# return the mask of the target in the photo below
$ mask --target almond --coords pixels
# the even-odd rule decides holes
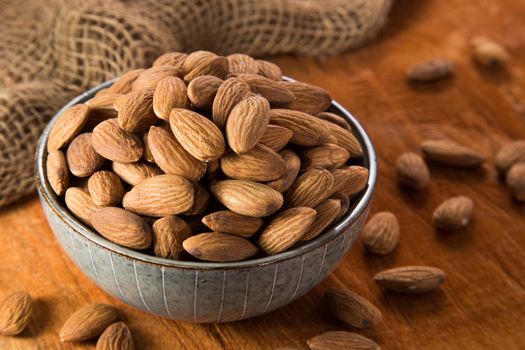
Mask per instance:
[[[182,215],[199,215],[203,213],[207,209],[210,197],[210,193],[207,191],[205,186],[200,183],[195,183],[194,186],[195,195],[195,199],[192,207],[186,212]]]
[[[158,118],[169,121],[171,109],[176,108],[189,108],[189,101],[187,95],[187,89],[185,83],[179,78],[170,76],[164,78],[158,83],[153,96],[153,111]]]
[[[241,101],[251,96],[251,94],[249,85],[243,80],[236,78],[229,78],[222,83],[218,89],[212,107],[213,121],[219,128],[224,129],[226,125],[228,117],[235,106]]]
[[[368,183],[368,177],[369,173],[367,168],[360,166],[348,166],[333,170],[332,173],[334,181],[333,188],[333,192],[338,191],[350,196],[353,196],[364,190]]]
[[[340,209],[334,221],[340,220],[343,216],[347,213],[350,206],[350,201],[349,196],[341,192],[335,192],[328,198],[339,200],[340,204]]]
[[[425,187],[429,181],[430,175],[428,168],[422,157],[416,153],[410,152],[405,152],[398,157],[396,161],[396,171],[399,182],[404,186],[416,189],[421,189]]]
[[[456,196],[448,199],[439,205],[435,210],[432,217],[433,223],[437,228],[450,231],[457,230],[467,225],[471,220],[474,208],[474,203],[470,198],[463,196]]]
[[[229,145],[235,153],[239,154],[247,152],[253,148],[259,141],[265,132],[269,122],[269,113],[270,107],[268,101],[264,98],[260,96],[253,96],[239,102],[232,110],[228,118],[226,126],[226,134]]]
[[[74,137],[82,130],[88,119],[89,115],[89,107],[84,104],[77,104],[64,111],[62,114],[53,126],[49,134],[47,145],[47,151],[58,150],[73,140]]]
[[[440,163],[458,167],[473,167],[481,165],[486,158],[478,152],[466,146],[459,144],[454,141],[445,139],[437,139],[435,140],[430,140],[424,141],[421,145],[422,151],[427,158]]]
[[[390,212],[377,212],[368,222],[365,226],[361,234],[362,241],[365,246],[370,252],[381,255],[385,255],[390,253],[397,247],[399,240],[399,224],[395,215]]]
[[[327,142],[329,138],[330,130],[326,124],[321,120],[313,116],[303,112],[284,109],[273,109],[269,111],[270,117],[270,124],[285,127],[293,132],[290,142],[296,144],[306,146],[314,146],[323,144]]]
[[[96,152],[92,144],[92,133],[83,133],[74,138],[68,148],[66,153],[68,166],[72,174],[78,177],[86,177],[90,176],[99,169],[101,168],[104,162],[104,158]]]
[[[434,59],[419,63],[410,68],[407,72],[407,77],[409,81],[417,83],[423,83],[432,82],[449,77],[453,74],[454,68],[453,64],[446,59]]]
[[[124,195],[123,202],[124,208],[141,215],[156,217],[175,215],[186,212],[192,208],[194,201],[194,189],[192,183],[182,177],[177,175],[166,174],[148,178],[140,182]]]
[[[473,49],[472,54],[474,61],[484,67],[503,66],[509,59],[509,54],[505,47],[491,39],[486,37],[478,36],[472,39],[472,45]]]
[[[146,131],[143,136],[142,138],[143,144],[143,159],[148,162],[153,163],[155,163],[155,160],[151,151],[148,140],[149,131]],[[171,131],[168,127],[168,130],[172,136],[172,134]]]
[[[276,81],[256,74],[241,74],[237,77],[247,82],[250,87],[250,89],[253,93],[258,94],[262,96],[268,100],[270,104],[275,105],[281,106],[286,105],[293,102],[295,98],[294,94],[287,87]]]
[[[309,170],[315,168],[324,168],[330,170],[338,168],[343,165],[348,161],[350,154],[343,148],[334,144],[327,143],[323,145],[314,147],[307,149],[301,153],[301,170]]]
[[[118,119],[119,124],[122,129],[129,132],[136,132],[143,131],[159,121],[153,110],[153,97],[156,90],[152,88],[147,88],[128,94],[126,99],[119,108]]]
[[[242,215],[257,217],[264,217],[272,214],[282,207],[283,202],[283,198],[281,194],[270,187],[259,183],[242,180],[224,180],[213,182],[210,187],[212,194],[225,206],[232,211]]]
[[[108,94],[126,94],[132,91],[132,87],[139,75],[141,75],[146,69],[136,69],[127,72],[119,77],[117,81],[110,86],[107,91]]]
[[[204,75],[196,78],[191,81],[188,85],[187,90],[187,94],[189,99],[194,107],[208,111],[212,110],[214,99],[217,93],[219,88],[223,82],[223,80],[217,77],[208,75]]]
[[[324,124],[329,128],[330,135],[334,137],[336,144],[345,149],[349,152],[351,158],[361,157],[363,153],[362,147],[358,140],[352,133],[352,132],[333,123],[323,120]]]
[[[225,154],[221,159],[221,168],[224,174],[231,178],[242,180],[259,181],[257,182],[275,180],[286,174],[286,166],[285,162],[280,155],[267,146],[258,143],[254,148],[247,152],[242,154],[236,154],[232,152]]]
[[[230,73],[235,74],[245,74],[243,73],[252,74],[257,74],[259,71],[259,67],[255,60],[251,57],[247,55],[238,53],[236,54],[230,54],[227,58],[229,65],[229,69]]]
[[[287,104],[287,108],[304,112],[311,114],[316,114],[325,111],[330,106],[332,99],[329,93],[325,90],[317,86],[301,82],[281,82],[280,84],[288,89],[294,94],[295,98],[291,104]]]
[[[138,76],[133,84],[132,91],[137,92],[144,89],[155,89],[160,81],[166,77],[171,76],[178,77],[182,77],[182,72],[180,68],[169,66],[156,66],[145,70]]]
[[[52,150],[47,154],[46,169],[46,173],[47,179],[53,190],[58,196],[62,196],[65,192],[69,185],[70,178],[69,177],[69,172],[65,156],[63,152],[59,150]]]
[[[203,50],[199,50],[191,53],[186,57],[183,63],[183,71],[185,75],[198,66],[209,62],[218,56],[214,53],[209,51]]]
[[[316,216],[316,211],[310,208],[304,207],[297,207],[282,211],[274,218],[270,222],[262,232],[257,242],[258,246],[268,255],[273,255],[281,252],[289,248],[301,239],[310,227],[314,221]]]
[[[318,118],[328,122],[330,122],[339,126],[342,128],[347,130],[351,132],[352,131],[350,127],[349,122],[343,117],[337,114],[329,112],[322,112],[315,115],[318,117]]]
[[[97,113],[104,114],[108,117],[117,117],[117,112],[114,107],[114,103],[115,99],[123,95],[121,94],[110,93],[106,93],[102,95],[97,95],[85,103],[85,104],[89,106],[90,110],[90,114],[89,118],[91,121],[93,112]]]
[[[152,155],[156,163],[165,173],[183,176],[189,180],[194,181],[199,181],[206,171],[206,164],[195,158],[183,148],[174,136],[172,132],[162,128],[153,126],[148,133],[148,144]]]
[[[435,267],[421,266],[404,266],[383,271],[375,275],[374,280],[377,284],[387,290],[402,293],[408,293],[413,294],[429,292],[436,289],[445,281],[446,277],[443,271]]]
[[[333,199],[326,199],[316,206],[314,208],[317,214],[314,221],[310,227],[302,237],[300,241],[309,241],[315,238],[320,234],[331,224],[332,224],[338,215],[341,207],[339,200]]]
[[[103,157],[112,161],[123,163],[132,163],[137,161],[142,157],[143,151],[143,145],[141,139],[136,135],[120,128],[116,119],[110,119],[103,122],[94,128],[91,140],[95,151]]]
[[[210,179],[215,179],[219,176],[220,170],[220,161],[221,160],[218,159],[214,160],[207,162],[207,172],[206,170],[207,178]]]
[[[68,319],[62,327],[59,334],[60,342],[84,341],[97,337],[102,334],[104,330],[118,319],[118,315],[115,309],[111,306],[104,304],[90,304],[78,310],[72,315]]]
[[[225,150],[225,141],[223,135],[218,127],[208,119],[198,113],[184,109],[173,109],[170,115],[170,126],[176,138],[185,150],[196,158],[203,161],[208,161],[220,158],[223,154]]]
[[[131,333],[128,327],[122,322],[116,322],[109,326],[102,334],[98,340],[96,346],[96,350],[134,350],[135,348]]]
[[[186,251],[197,258],[205,261],[222,262],[227,262],[243,260],[251,257],[257,253],[257,248],[247,240],[238,236],[212,232],[210,233],[204,233],[193,236],[187,239],[183,242],[183,246]]]
[[[179,259],[181,252],[183,252],[182,242],[193,234],[192,233],[191,229],[185,221],[175,216],[169,216],[158,219],[152,224],[153,231],[153,244],[155,255],[161,257],[171,259]]]
[[[247,238],[252,236],[262,227],[263,223],[262,219],[255,217],[251,217],[235,213],[229,210],[222,210],[209,214],[202,218],[202,222],[211,230],[215,232],[225,233],[239,236]]]
[[[110,171],[98,171],[89,178],[88,185],[88,189],[93,202],[98,206],[114,206],[120,204],[120,203],[125,192],[124,188],[120,179],[116,174]]]
[[[333,314],[339,319],[349,325],[360,329],[373,327],[383,320],[383,318],[381,313],[371,302],[354,292],[347,290],[331,288],[325,292],[325,297],[328,305]]]
[[[183,65],[185,61],[188,56],[188,54],[180,52],[169,52],[160,56],[154,61],[152,66],[154,67],[159,66],[169,66],[174,67],[180,69],[182,69]]]
[[[341,331],[332,331],[330,332],[326,332],[316,336],[308,340],[308,345],[311,350],[341,350],[345,349],[366,350],[380,350],[381,348],[377,343],[370,339],[356,333]]]
[[[286,149],[280,152],[280,154],[284,161],[286,169],[283,176],[275,180],[265,183],[269,186],[279,192],[283,193],[287,191],[293,184],[296,179],[300,169],[301,165],[300,158],[292,151]]]
[[[200,52],[198,51],[190,54],[186,59],[183,66],[184,72],[184,79],[186,82],[190,82],[198,76],[209,75],[216,76],[223,79],[227,76],[229,69],[227,57],[218,56],[214,54],[210,55],[203,55],[196,57],[194,56]]]
[[[6,298],[0,306],[0,335],[17,335],[23,331],[30,321],[33,308],[33,301],[30,295],[25,292],[18,292],[10,295]]]
[[[293,134],[289,129],[280,126],[274,125],[268,125],[266,129],[259,142],[269,147],[277,152],[284,148],[291,138]]]
[[[313,169],[306,172],[297,178],[291,188],[286,193],[286,199],[289,207],[315,207],[325,199],[329,197],[331,193],[333,193],[332,187],[334,182],[334,179],[331,173],[325,169]]]
[[[146,222],[140,217],[124,209],[116,207],[104,207],[91,212],[90,220],[94,228],[104,237],[114,243],[127,247],[135,249],[143,249],[148,248],[151,244],[152,237],[150,228]]]
[[[98,208],[93,201],[88,192],[81,188],[77,187],[71,187],[66,190],[65,197],[65,202],[67,207],[72,214],[83,223],[91,227],[92,225],[90,219],[91,214],[94,210]]]
[[[517,163],[511,167],[506,176],[506,183],[511,189],[513,193],[515,199],[519,201],[525,201],[525,163]]]
[[[270,79],[277,81],[281,81],[282,79],[282,72],[280,68],[275,64],[271,62],[263,60],[256,60],[256,63],[258,67],[258,74]]]
[[[147,178],[153,177],[162,174],[162,172],[157,166],[149,164],[144,162],[128,163],[124,163],[112,162],[112,169],[120,178],[126,182],[131,185],[135,185]]]
[[[519,140],[507,144],[502,147],[498,152],[495,159],[495,164],[499,171],[505,172],[509,169],[515,164],[521,162],[525,162],[525,140]]]

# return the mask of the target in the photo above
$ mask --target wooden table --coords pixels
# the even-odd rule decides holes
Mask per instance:
[[[395,3],[387,27],[376,41],[359,50],[337,58],[318,60],[285,56],[275,59],[287,75],[325,87],[364,123],[376,145],[380,160],[380,178],[372,210],[392,210],[400,220],[402,237],[399,248],[391,256],[379,257],[365,253],[359,241],[334,273],[312,292],[287,307],[260,318],[231,324],[197,325],[160,319],[128,307],[104,293],[82,274],[60,248],[48,227],[37,199],[32,197],[2,210],[0,214],[0,298],[15,290],[28,290],[36,299],[36,313],[27,330],[18,337],[0,337],[0,349],[94,349],[94,344],[60,344],[57,339],[58,332],[65,319],[78,307],[91,302],[106,302],[118,306],[132,330],[138,349],[267,349],[287,345],[305,345],[306,339],[325,331],[350,329],[330,315],[322,298],[323,290],[330,286],[347,286],[374,302],[383,312],[384,322],[374,329],[363,332],[387,349],[525,349],[525,206],[513,202],[492,165],[494,154],[502,144],[525,136],[525,7],[522,0],[478,1],[448,0],[407,1],[400,0]],[[473,147],[487,155],[488,162],[479,170],[465,171],[431,165],[432,179],[428,189],[419,194],[403,191],[396,184],[393,166],[399,152],[416,149],[423,139],[436,136],[447,136]],[[371,278],[382,269],[408,264],[437,266],[445,270],[449,278],[440,291],[426,295],[410,296],[382,293]],[[463,231],[449,234],[436,233],[429,222],[433,209],[447,197],[461,194],[475,199],[476,211],[472,224]],[[488,34],[508,47],[513,56],[507,70],[496,72],[481,71],[470,62],[469,39],[476,34]],[[404,71],[418,61],[438,56],[447,57],[456,63],[455,79],[424,88],[414,88],[406,85]]]

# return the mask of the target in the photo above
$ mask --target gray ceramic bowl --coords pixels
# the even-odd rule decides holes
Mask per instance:
[[[245,319],[264,314],[288,304],[308,292],[324,279],[337,265],[354,243],[366,219],[377,176],[377,160],[371,141],[357,120],[337,102],[332,103],[331,110],[345,117],[363,146],[364,154],[359,163],[369,168],[369,178],[367,187],[360,196],[354,199],[347,215],[326,232],[307,244],[273,256],[232,263],[217,263],[177,261],[152,256],[117,245],[107,240],[82,224],[65,208],[63,201],[54,194],[45,176],[46,145],[50,130],[63,111],[73,105],[87,101],[99,90],[112,84],[111,80],[79,96],[66,105],[50,122],[41,136],[36,155],[36,178],[39,197],[50,227],[63,248],[80,269],[100,287],[115,297],[133,306],[163,317],[194,322],[225,322]]]

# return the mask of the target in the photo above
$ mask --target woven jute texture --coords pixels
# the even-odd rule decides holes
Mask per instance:
[[[88,88],[131,69],[150,65],[156,57],[167,51],[190,51],[205,49],[222,54],[241,52],[256,56],[292,52],[307,55],[325,56],[337,54],[357,46],[373,36],[384,22],[392,0],[112,0],[0,0],[0,174],[0,205],[4,205],[34,190],[33,171],[33,154],[39,135],[46,123],[58,109],[74,96]]]

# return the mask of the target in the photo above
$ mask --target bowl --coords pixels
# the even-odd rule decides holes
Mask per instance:
[[[350,124],[356,136],[363,146],[364,155],[356,162],[370,169],[367,187],[353,201],[348,213],[338,222],[321,235],[306,244],[272,256],[232,263],[215,263],[171,260],[152,256],[114,244],[79,222],[66,208],[62,200],[55,195],[46,177],[46,146],[51,128],[62,113],[71,106],[89,100],[98,91],[111,85],[114,81],[108,81],[75,98],[60,110],[49,123],[41,135],[36,154],[36,178],[38,194],[48,223],[62,247],[72,260],[91,280],[108,293],[128,304],[159,316],[198,323],[238,321],[261,315],[286,305],[308,292],[323,280],[338,264],[353,245],[366,220],[377,177],[377,161],[373,146],[366,132],[356,119],[338,103],[333,100],[330,110],[344,117]]]

